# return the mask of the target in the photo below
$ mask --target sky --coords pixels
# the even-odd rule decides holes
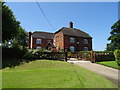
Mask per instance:
[[[111,27],[118,19],[118,2],[38,2],[42,9],[45,14],[54,28],[51,27],[48,23],[43,14],[38,6],[36,2],[6,2],[6,3],[13,12],[13,13],[17,19],[17,20],[21,22],[21,25],[27,32],[32,31],[30,32],[39,31],[51,32],[53,33],[63,27],[69,27],[68,23],[71,21],[73,22],[73,27],[81,30],[84,31],[93,37],[93,50],[97,51],[101,51],[105,50],[107,42],[108,44],[109,42],[107,40],[110,35]]]

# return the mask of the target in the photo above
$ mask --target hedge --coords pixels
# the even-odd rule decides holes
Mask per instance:
[[[11,59],[15,58],[13,59],[19,59],[23,58],[24,54],[28,51],[26,49],[12,48],[2,48],[2,56],[3,60],[5,58],[13,58]]]
[[[118,65],[120,66],[120,49],[118,49],[114,51],[115,59]]]

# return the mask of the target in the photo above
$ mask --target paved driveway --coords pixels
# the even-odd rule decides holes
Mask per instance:
[[[119,75],[120,76],[120,70],[115,69],[101,65],[100,64],[92,63],[88,61],[67,61],[73,63],[82,67],[89,70],[99,74],[106,77],[107,78],[115,84],[119,86],[120,88],[120,77],[118,79],[118,73]]]

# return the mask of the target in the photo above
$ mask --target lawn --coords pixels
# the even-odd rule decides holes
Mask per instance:
[[[0,90],[1,90],[2,86],[2,71],[0,69]]]
[[[97,63],[103,65],[117,69],[119,69],[120,71],[120,66],[118,66],[116,61],[102,61],[104,62],[99,62]]]
[[[110,82],[110,81],[103,77],[93,72],[87,70],[79,66],[72,64],[61,61],[43,60],[35,60],[37,61],[28,62],[30,63],[25,63],[19,66],[17,66],[14,68],[6,68],[2,70],[2,87],[5,88],[115,88],[116,86]]]

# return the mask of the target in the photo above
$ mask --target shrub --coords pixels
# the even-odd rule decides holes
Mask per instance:
[[[26,49],[12,48],[2,48],[2,58],[10,58],[14,59],[12,58],[17,59],[22,59],[24,55],[27,51]]]
[[[115,59],[118,65],[120,66],[120,49],[118,49],[114,51]]]
[[[33,54],[33,51],[27,51],[23,57],[23,58],[28,59],[33,59],[38,58],[34,55],[36,54]]]

